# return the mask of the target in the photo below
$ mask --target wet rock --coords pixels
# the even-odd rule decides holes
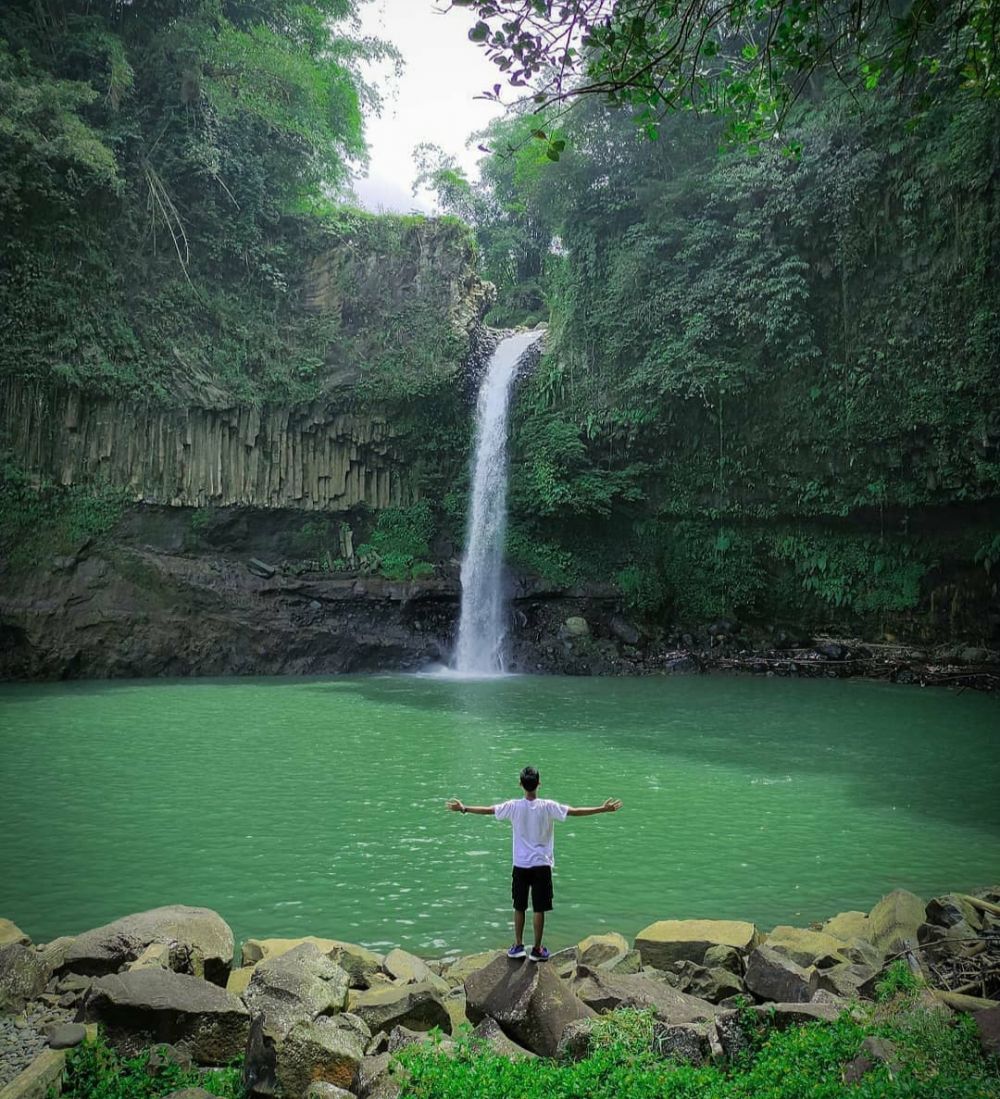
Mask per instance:
[[[211,909],[174,905],[130,915],[76,937],[66,954],[63,968],[74,973],[99,976],[116,972],[135,960],[153,943],[168,943],[171,948],[171,969],[225,986],[232,963],[234,944],[232,931],[222,918]]]
[[[451,1019],[437,989],[425,983],[407,985],[388,985],[350,993],[349,1009],[363,1020],[373,1032],[382,1030],[389,1031],[398,1024],[417,1031],[425,1031],[437,1027],[451,1034]]]
[[[215,985],[194,976],[158,969],[144,969],[101,977],[93,983],[81,1008],[81,1021],[102,1023],[109,1043],[130,1057],[155,1042],[167,1041],[189,1052],[197,1063],[213,1065],[225,1064],[244,1051],[249,1031],[249,1014],[242,1002]]]
[[[634,942],[645,964],[665,969],[676,961],[687,960],[703,964],[706,953],[712,946],[726,946],[743,953],[751,949],[761,937],[754,924],[740,921],[704,920],[666,920],[654,923],[638,933]]]
[[[818,987],[819,974],[815,968],[803,968],[790,959],[767,946],[762,945],[754,950],[749,956],[745,978],[746,987],[760,998],[776,1002],[809,1002]]]
[[[896,890],[881,898],[869,913],[870,941],[884,954],[893,954],[902,950],[908,942],[914,945],[917,941],[917,929],[925,920],[925,903],[916,895],[905,890]]]
[[[253,1016],[263,1015],[265,1033],[280,1044],[291,1028],[300,1022],[312,1020],[322,1014],[335,1014],[346,1009],[348,997],[348,974],[334,963],[313,943],[306,942],[275,957],[263,960],[256,966],[242,999]]]
[[[487,967],[471,974],[465,981],[468,1018],[475,1025],[488,1016],[494,1019],[511,1040],[541,1056],[554,1056],[565,1027],[575,1020],[591,1016],[593,1012],[569,989],[547,965],[534,965],[502,957]]]

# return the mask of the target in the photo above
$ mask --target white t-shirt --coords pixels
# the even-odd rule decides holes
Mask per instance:
[[[518,867],[553,866],[554,821],[565,821],[568,813],[568,806],[546,799],[530,799],[522,797],[504,802],[494,807],[495,818],[499,820],[511,820],[513,828],[513,864]]]

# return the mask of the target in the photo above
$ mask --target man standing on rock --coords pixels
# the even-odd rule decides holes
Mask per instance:
[[[545,914],[553,908],[552,868],[554,864],[554,821],[564,821],[567,816],[586,816],[616,811],[622,807],[621,800],[609,798],[599,807],[571,807],[551,800],[538,798],[539,772],[529,765],[520,772],[520,784],[524,791],[523,797],[492,806],[467,806],[457,799],[448,800],[446,807],[452,811],[494,816],[497,820],[510,820],[513,827],[513,855],[512,888],[515,941],[508,951],[508,958],[522,958],[526,954],[523,937],[529,890],[531,894],[533,914],[534,944],[528,956],[531,962],[547,961],[550,952],[542,944]]]

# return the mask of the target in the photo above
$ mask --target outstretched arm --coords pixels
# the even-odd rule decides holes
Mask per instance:
[[[567,816],[586,816],[618,811],[622,806],[623,802],[619,799],[608,798],[601,806],[591,807],[569,807],[567,811]]]
[[[465,813],[471,813],[479,815],[494,815],[495,806],[467,806],[457,799],[450,799],[446,804],[446,808],[453,811]]]

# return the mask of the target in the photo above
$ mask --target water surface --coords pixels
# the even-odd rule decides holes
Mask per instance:
[[[132,911],[169,903],[205,905],[220,911],[239,937],[314,934],[435,955],[505,945],[509,940],[510,825],[443,811],[446,797],[488,805],[518,795],[517,773],[528,762],[541,769],[541,795],[582,806],[620,796],[626,805],[619,814],[569,820],[556,828],[556,906],[547,940],[553,948],[610,927],[630,935],[657,918],[714,917],[803,924],[845,909],[865,908],[896,885],[925,895],[1000,881],[1000,707],[990,697],[862,682],[804,682],[714,677],[621,679],[522,677],[477,681],[396,676],[10,685],[0,688],[0,909],[38,941],[92,927]]]

